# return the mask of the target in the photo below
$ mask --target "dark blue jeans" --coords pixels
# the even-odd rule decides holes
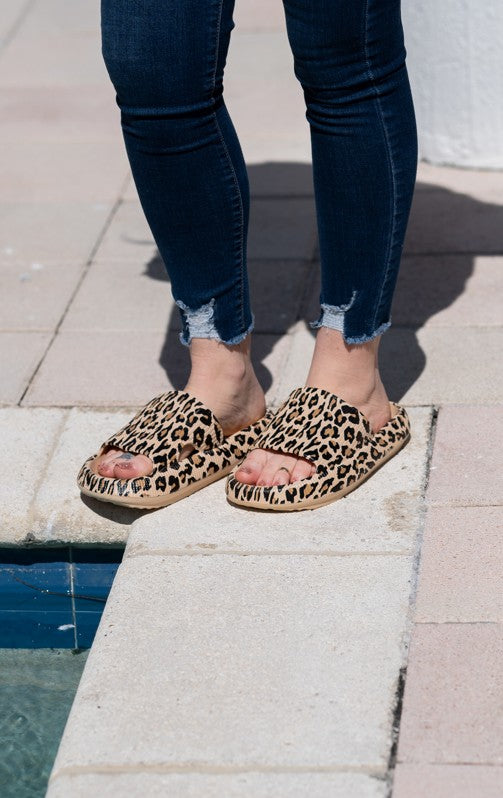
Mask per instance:
[[[240,342],[253,327],[247,278],[246,251],[249,210],[249,185],[241,148],[223,99],[223,74],[233,22],[234,0],[102,0],[102,53],[116,92],[128,157],[142,206],[171,280],[173,294],[183,318],[182,340],[188,344],[193,337],[215,338],[229,344]],[[370,340],[389,327],[391,306],[416,177],[417,141],[414,111],[406,67],[399,0],[283,0],[296,77],[303,88],[311,134],[313,170],[322,277],[320,319],[312,324],[340,330],[349,344]]]

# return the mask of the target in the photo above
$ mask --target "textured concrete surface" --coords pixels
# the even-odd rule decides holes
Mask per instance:
[[[0,524],[3,542],[10,542],[24,536],[32,525],[31,510],[32,502],[42,479],[65,415],[63,411],[52,409],[35,409],[28,414],[18,407],[0,408],[0,436],[5,454],[1,461],[0,496]]]
[[[132,766],[176,765],[191,768],[317,768],[362,767],[384,775],[389,754],[392,702],[403,657],[404,616],[407,608],[411,561],[402,555],[373,557],[200,555],[190,556],[127,556],[118,573],[66,730],[54,769],[88,769],[127,762]]]
[[[49,787],[48,798],[86,798],[92,794],[105,795],[109,798],[123,798],[124,794],[154,798],[200,798],[223,798],[243,798],[278,798],[307,798],[327,798],[347,798],[351,796],[358,798],[386,798],[387,785],[381,780],[357,773],[332,773],[296,772],[288,774],[277,772],[229,774],[199,773],[186,774],[180,773],[155,773],[145,771],[137,773],[96,774],[92,773],[74,776],[58,775]]]

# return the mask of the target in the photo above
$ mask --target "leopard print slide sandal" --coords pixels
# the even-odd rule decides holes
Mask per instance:
[[[210,409],[187,392],[172,390],[154,398],[132,418],[129,423],[103,443],[98,453],[87,459],[79,471],[77,482],[82,494],[104,501],[140,509],[150,509],[163,507],[183,498],[228,474],[237,463],[242,459],[272,418],[268,415],[232,435],[225,437],[222,428]],[[147,476],[124,479],[100,476],[92,468],[93,461],[111,448],[118,448],[130,453],[147,455],[154,464],[153,473]],[[193,445],[194,451],[180,460],[180,452],[186,445]]]
[[[253,445],[252,449],[261,448],[294,455],[310,461],[317,468],[313,476],[286,485],[260,486],[242,483],[235,478],[236,466],[228,477],[226,488],[227,496],[231,503],[250,508],[278,511],[292,511],[317,508],[337,500],[356,488],[404,446],[410,438],[410,425],[405,409],[390,401],[391,420],[377,432],[373,433],[369,422],[359,410],[330,392],[312,387],[305,387],[294,390],[273,417],[269,425]]]

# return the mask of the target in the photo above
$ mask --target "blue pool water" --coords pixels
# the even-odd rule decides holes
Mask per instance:
[[[115,574],[122,558],[123,549],[91,549],[72,547],[43,549],[0,548],[0,798],[40,798],[45,795],[47,781],[72,702]]]

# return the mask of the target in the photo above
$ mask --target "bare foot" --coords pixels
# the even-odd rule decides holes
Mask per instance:
[[[323,327],[318,331],[314,353],[306,385],[321,388],[335,394],[359,410],[369,421],[373,431],[377,431],[389,421],[390,417],[389,401],[380,377],[377,360],[379,337],[368,343],[353,345],[346,345],[340,332]],[[312,476],[315,467],[306,460],[289,455],[259,449],[251,452],[236,473],[236,478],[243,483],[262,485],[277,485],[288,484]]]
[[[228,436],[247,426],[262,417],[265,412],[265,402],[264,395],[252,367],[250,357],[250,342],[249,337],[243,343],[236,346],[227,346],[211,339],[193,339],[190,349],[192,369],[190,377],[185,389],[212,410],[222,427],[224,435]],[[144,455],[137,455],[117,449],[111,449],[91,463],[91,468],[99,475],[112,478],[127,479],[149,475],[153,469],[153,462]],[[190,445],[181,450],[181,458],[188,456],[193,449]]]

